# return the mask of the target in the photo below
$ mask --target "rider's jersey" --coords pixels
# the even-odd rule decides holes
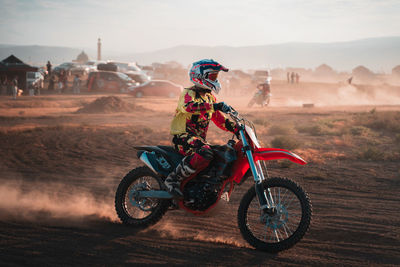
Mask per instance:
[[[205,92],[201,93],[193,87],[184,89],[180,97],[173,120],[171,124],[171,135],[177,135],[186,134],[194,136],[198,136],[205,140],[210,120],[212,120],[216,126],[226,131],[234,132],[235,124],[227,118],[226,118],[222,112],[218,110],[214,110],[213,105],[216,101],[215,96],[210,92]]]
[[[263,84],[259,84],[257,87],[257,89],[259,89],[263,94],[264,95],[268,95],[266,94],[270,93],[270,85],[266,83],[261,83]]]

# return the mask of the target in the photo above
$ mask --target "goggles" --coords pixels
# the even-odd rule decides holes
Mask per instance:
[[[212,72],[210,73],[209,73],[207,78],[212,81],[216,81],[218,76],[218,72]]]

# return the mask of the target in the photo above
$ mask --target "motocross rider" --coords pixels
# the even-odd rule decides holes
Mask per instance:
[[[262,83],[258,85],[257,84],[257,89],[262,92],[261,93],[264,100],[267,96],[269,92],[270,94],[271,89],[270,88],[270,82],[271,78],[272,77],[268,76],[264,83]]]
[[[218,80],[218,74],[221,70],[227,73],[228,69],[212,59],[205,59],[193,63],[189,73],[190,81],[195,85],[184,89],[180,97],[174,118],[171,124],[171,134],[174,136],[172,141],[177,151],[184,156],[185,156],[175,170],[171,172],[165,180],[165,184],[169,192],[176,197],[183,197],[183,193],[180,190],[180,183],[189,176],[206,168],[213,159],[213,152],[206,140],[206,136],[210,120],[212,120],[216,126],[222,129],[233,133],[237,132],[234,122],[225,117],[222,112],[226,113],[231,111],[231,107],[223,102],[217,102],[213,92],[217,94],[220,90],[221,86]]]

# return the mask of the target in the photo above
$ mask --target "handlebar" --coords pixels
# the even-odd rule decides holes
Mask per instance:
[[[241,117],[237,111],[232,107],[231,106],[231,111],[227,113],[232,119],[232,120],[242,128],[244,129],[246,125],[246,124],[252,128],[254,132],[255,136],[256,134],[256,130],[254,124],[250,121],[246,119]]]
[[[237,123],[243,119],[241,117],[240,119],[239,113],[232,107],[231,106],[231,111],[226,114],[230,115],[233,120]]]

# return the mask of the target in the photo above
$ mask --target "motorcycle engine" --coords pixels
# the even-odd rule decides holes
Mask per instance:
[[[214,155],[214,159],[208,167],[197,175],[197,177],[188,182],[183,189],[184,199],[184,205],[193,210],[204,211],[214,204],[218,199],[218,194],[220,191],[224,180],[228,178],[231,174],[232,163],[236,160],[236,153],[233,147],[235,144],[230,141],[227,145],[219,146],[212,146]]]
[[[203,211],[210,207],[216,202],[218,197],[218,193],[221,189],[222,181],[221,179],[212,177],[212,178],[199,177],[187,183],[185,186],[183,194],[184,194],[184,205],[192,210],[196,210]]]

